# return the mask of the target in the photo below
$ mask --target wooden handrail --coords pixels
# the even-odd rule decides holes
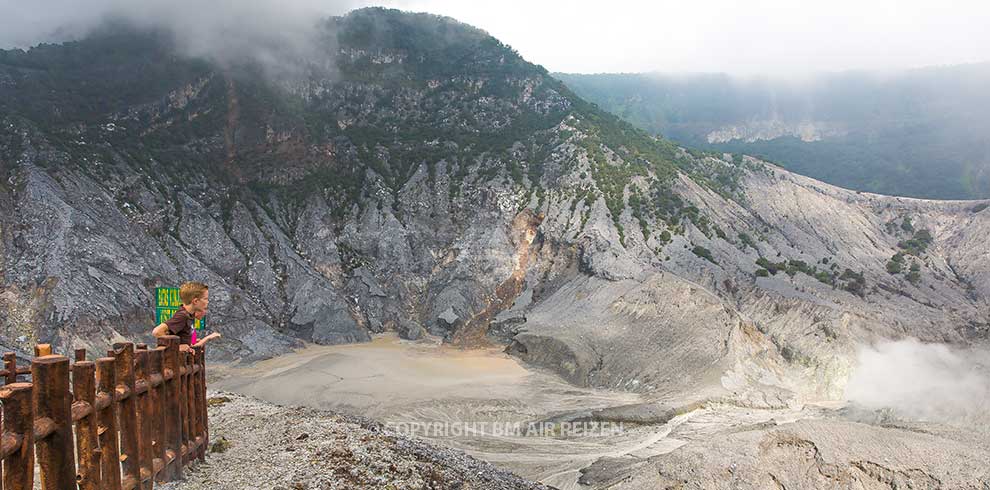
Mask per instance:
[[[35,441],[46,438],[55,432],[58,427],[55,421],[48,417],[34,419],[34,439]]]
[[[20,445],[22,444],[23,437],[19,434],[11,432],[3,432],[0,436],[0,459],[3,459],[20,449]]]
[[[128,343],[116,344],[107,357],[87,361],[86,349],[75,349],[72,363],[68,357],[54,355],[50,344],[37,344],[30,368],[19,367],[14,353],[5,353],[0,377],[0,402],[3,412],[0,434],[1,486],[4,490],[31,490],[34,486],[35,474],[39,475],[42,487],[55,489],[108,490],[152,489],[156,483],[182,479],[184,466],[197,460],[204,460],[209,439],[206,412],[205,353],[202,348],[180,350],[178,337],[168,336],[158,339],[158,346],[153,349]],[[31,375],[31,383],[18,382],[18,375]]]
[[[93,406],[89,402],[77,400],[78,401],[73,402],[71,406],[72,421],[77,422],[89,416],[93,413]]]

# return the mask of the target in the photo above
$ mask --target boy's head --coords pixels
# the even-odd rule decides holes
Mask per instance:
[[[208,286],[200,282],[191,281],[185,283],[180,286],[179,293],[180,298],[183,304],[189,307],[192,313],[206,312],[209,303],[208,292]]]

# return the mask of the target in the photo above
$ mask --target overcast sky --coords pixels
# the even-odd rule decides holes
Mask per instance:
[[[857,69],[883,70],[990,60],[990,0],[833,0],[825,1],[769,0],[734,1],[724,0],[613,0],[609,1],[505,0],[490,3],[470,0],[387,0],[377,3],[402,9],[447,15],[484,29],[518,50],[524,57],[553,71],[580,72],[725,72],[741,75],[804,75],[812,72]],[[0,0],[0,47],[22,46],[83,31],[108,12],[123,10],[152,19],[163,17],[202,23],[201,12],[212,9],[222,19],[224,9],[240,9],[239,18],[253,16],[265,23],[278,13],[295,16],[339,14],[358,6],[375,4],[361,0],[213,0],[213,8],[203,6],[207,1],[107,0]],[[169,16],[161,12],[171,9],[183,10],[183,15]]]

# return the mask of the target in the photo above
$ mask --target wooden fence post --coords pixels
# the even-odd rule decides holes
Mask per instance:
[[[152,432],[151,428],[153,413],[153,408],[151,404],[151,385],[149,377],[149,352],[145,349],[139,349],[136,353],[137,358],[136,367],[136,391],[137,395],[139,443],[141,447],[139,451],[140,471],[140,489],[145,490],[151,490],[153,486],[153,462]]]
[[[180,347],[179,355],[182,375],[180,385],[181,392],[180,401],[182,416],[182,430],[184,446],[183,455],[183,465],[187,465],[191,462],[194,449],[193,442],[194,437],[191,424],[192,416],[189,401],[191,372],[189,360],[189,351]]]
[[[164,410],[165,388],[163,368],[163,361],[164,347],[157,347],[149,351],[150,395],[152,409],[151,416],[151,427],[153,440],[152,445],[152,469],[154,480],[160,482],[167,481],[165,469],[165,451]]]
[[[121,486],[125,490],[130,490],[139,487],[141,482],[140,467],[140,457],[139,428],[137,420],[137,395],[135,391],[134,356],[134,345],[130,343],[114,344],[115,354],[115,373],[117,384],[116,390],[117,396],[121,401],[118,407],[120,443],[122,470]]]
[[[190,350],[189,354],[190,370],[188,401],[190,408],[190,424],[191,438],[193,442],[194,451],[190,455],[190,464],[199,457],[200,448],[199,444],[200,440],[199,422],[200,418],[198,399],[198,365],[196,361],[196,354],[195,350]]]
[[[200,419],[197,428],[203,437],[203,444],[200,448],[199,453],[199,457],[200,461],[206,461],[206,450],[210,443],[209,420],[209,415],[206,408],[206,349],[203,345],[195,348],[199,367],[199,383],[196,389],[196,399],[198,403]]]
[[[200,444],[202,440],[199,425],[201,418],[199,411],[198,396],[198,367],[195,350],[191,350],[189,355],[190,365],[189,399],[191,419],[190,420],[190,428],[195,450],[190,456],[190,463],[197,459],[201,448]]]
[[[181,349],[181,344],[175,353],[177,367],[176,380],[176,401],[179,411],[179,418],[178,422],[179,432],[179,451],[178,455],[180,463],[179,466],[184,467],[186,463],[186,454],[188,450],[187,440],[188,434],[186,420],[187,416],[186,411],[186,405],[184,401],[185,390],[184,386],[185,378],[184,353]]]
[[[76,420],[76,443],[78,463],[78,471],[77,480],[80,490],[99,490],[101,478],[100,467],[100,452],[97,436],[97,423],[95,373],[95,363],[88,361],[80,360],[80,350],[76,350],[76,357],[77,361],[72,367],[72,385],[75,401],[73,405],[73,411],[88,411],[88,414]],[[82,350],[82,359],[85,359],[85,350]]]
[[[73,450],[71,402],[69,388],[69,359],[63,356],[49,355],[33,359],[32,364],[33,395],[32,400],[36,411],[35,418],[37,452],[42,488],[46,490],[76,490],[75,465]]]
[[[198,435],[196,422],[198,418],[198,406],[195,402],[196,396],[196,379],[195,356],[194,350],[190,349],[187,353],[186,359],[188,372],[186,397],[187,411],[189,419],[189,435],[190,441],[189,464],[198,458]]]
[[[12,384],[17,382],[17,363],[16,354],[9,352],[3,355],[5,374],[5,384]]]
[[[165,477],[170,481],[183,479],[182,452],[182,420],[180,407],[181,403],[181,373],[179,361],[179,338],[175,336],[164,336],[158,338],[158,345],[164,347],[163,372],[163,378],[165,382],[163,409],[164,413],[164,425],[166,460],[166,468]]]
[[[51,345],[37,345],[29,373],[34,383],[17,383],[17,373],[29,374],[27,369],[18,370],[13,353],[4,355],[4,370],[0,374],[6,384],[0,388],[0,404],[3,414],[0,420],[0,490],[33,490],[36,459],[40,470],[41,488],[45,490],[152,490],[154,483],[182,479],[184,465],[205,457],[209,442],[206,395],[205,352],[203,348],[180,348],[178,336],[158,338],[159,348],[134,350],[132,343],[115,344],[110,357],[87,362],[85,349],[74,350],[75,364],[65,356],[51,355]]]
[[[2,485],[5,490],[32,490],[34,482],[34,421],[32,405],[32,383],[13,383],[0,388],[0,401],[3,409],[2,444],[0,444],[0,454],[3,466]]]
[[[96,367],[98,382],[97,404],[101,406],[98,412],[98,434],[100,450],[101,483],[104,490],[121,490],[120,454],[118,442],[118,433],[116,415],[117,410],[116,391],[117,386],[113,358],[101,358],[96,361]],[[101,407],[105,400],[106,406]]]

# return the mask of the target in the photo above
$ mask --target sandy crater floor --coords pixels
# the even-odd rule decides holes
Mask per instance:
[[[730,407],[706,408],[680,415],[665,424],[653,426],[613,426],[597,432],[565,435],[547,432],[528,424],[565,413],[644,402],[640,395],[574,387],[550,372],[529,369],[497,349],[464,350],[430,342],[408,342],[386,334],[369,343],[334,346],[310,346],[297,352],[247,366],[219,366],[211,370],[211,388],[241,393],[276,403],[334,410],[374,418],[400,431],[418,430],[410,434],[451,446],[523,476],[564,489],[588,487],[578,485],[579,471],[601,457],[646,457],[670,452],[691,440],[730,426],[799,418],[804,415],[794,412],[747,410]]]

